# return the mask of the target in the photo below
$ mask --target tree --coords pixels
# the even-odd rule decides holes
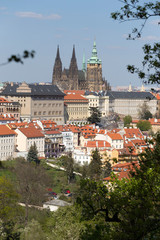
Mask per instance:
[[[129,126],[132,121],[132,117],[130,115],[126,115],[128,116],[125,116],[123,120],[124,122],[124,127]]]
[[[84,230],[85,230],[85,225],[81,220],[81,211],[80,209],[75,207],[76,206],[71,206],[69,207],[59,208],[58,211],[54,212],[53,213],[46,223],[47,229],[47,234],[48,238],[46,239],[52,240],[56,239],[57,240],[68,240],[72,239],[77,240],[81,239],[80,236],[81,231]]]
[[[28,219],[28,212],[29,204],[41,205],[42,203],[46,198],[45,193],[46,195],[46,189],[50,184],[50,180],[44,169],[39,165],[35,165],[32,161],[31,163],[20,160],[21,161],[17,161],[14,171],[16,175],[17,179],[17,190],[19,193],[21,197],[21,201],[24,202],[25,206],[25,222],[27,225]]]
[[[98,108],[99,107],[90,107],[89,109],[91,116],[90,114],[90,118],[89,116],[87,120],[90,122],[88,123],[93,123],[91,124],[96,123],[100,123],[101,119],[101,115],[102,115]]]
[[[32,221],[27,224],[27,225],[23,230],[20,237],[20,240],[32,240],[30,239],[38,240],[42,240],[47,239],[47,238],[44,233],[41,226],[37,221],[33,219]]]
[[[130,180],[124,179],[120,180],[114,175],[112,176],[112,180],[108,186],[105,185],[101,182],[96,182],[87,178],[81,182],[81,188],[79,197],[77,199],[77,203],[79,203],[82,208],[82,215],[86,221],[91,221],[94,219],[103,219],[108,225],[110,239],[128,239],[132,240],[147,239],[158,239],[154,236],[159,236],[160,232],[160,204],[159,206],[160,198],[160,148],[160,136],[159,132],[154,140],[154,149],[147,148],[140,156],[139,164],[141,168],[137,168],[133,162],[134,170],[130,172]],[[148,236],[153,236],[153,238],[148,238]]]
[[[102,166],[101,157],[99,152],[97,148],[95,148],[97,149],[92,152],[91,161],[89,165],[89,175],[91,178],[92,179],[99,180],[100,178],[100,176],[102,172]]]
[[[136,20],[142,20],[143,22],[140,28],[140,29],[135,28],[133,29],[131,34],[128,35],[128,39],[132,39],[134,40],[141,37],[143,29],[146,24],[148,19],[152,17],[160,16],[160,3],[159,1],[155,1],[153,0],[149,2],[148,1],[132,0],[125,0],[123,1],[119,0],[121,1],[123,5],[120,10],[115,12],[111,13],[111,17],[116,20],[118,20],[121,22]],[[139,78],[143,79],[145,83],[152,83],[150,84],[156,83],[160,84],[160,53],[159,55],[160,49],[160,44],[158,43],[154,43],[152,47],[150,44],[145,44],[143,48],[144,54],[144,58],[142,62],[142,70],[141,70],[133,65],[128,65],[127,69],[131,73],[137,73],[139,77]],[[159,24],[158,20],[156,24]]]
[[[27,161],[30,162],[35,162],[37,164],[41,163],[40,162],[39,158],[38,157],[38,153],[37,148],[35,143],[34,141],[34,145],[31,145],[31,146],[28,153],[27,157]]]
[[[69,185],[74,178],[74,172],[73,174],[74,168],[74,159],[70,156],[62,156],[61,159],[62,163],[62,167],[63,165],[65,169],[67,174],[68,183]]]
[[[16,212],[18,208],[18,204],[17,206],[18,200],[18,195],[13,186],[10,182],[6,177],[0,177],[0,219],[4,221],[8,221],[14,218],[17,213]]]
[[[151,123],[147,120],[140,120],[137,124],[137,128],[138,128],[142,131],[147,131],[151,129]]]
[[[150,111],[149,112],[149,107],[145,101],[140,108],[139,107],[138,114],[139,118],[142,119],[149,120],[147,119],[152,118],[152,115]]]

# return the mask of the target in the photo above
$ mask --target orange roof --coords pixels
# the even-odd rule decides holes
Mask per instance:
[[[8,123],[9,128],[14,129],[24,127],[28,125],[28,123],[26,122],[22,122],[18,123]]]
[[[28,138],[33,138],[44,137],[44,133],[43,135],[40,130],[35,128],[36,127],[28,127],[24,128],[20,128],[19,131],[20,131]]]
[[[60,131],[52,130],[47,130],[49,131],[45,131],[45,134],[49,135],[50,134],[60,134],[61,132]]]
[[[116,175],[118,178],[120,180],[124,178],[130,179],[130,171],[133,170],[131,171],[136,171],[135,168],[135,167],[139,168],[139,165],[137,161],[132,162],[128,163],[117,164],[112,167],[112,170],[118,172]],[[107,181],[111,180],[111,177],[107,177],[102,180]]]
[[[124,128],[124,130],[126,134],[125,133],[126,138],[133,138],[137,137],[142,139],[143,138],[143,134],[141,132],[138,128]]]
[[[16,135],[16,133],[8,127],[5,125],[0,125],[0,136],[9,135]]]
[[[14,118],[12,114],[0,114],[0,121],[14,121],[17,119]]]
[[[160,119],[152,118],[148,120],[151,124],[152,125],[160,125]]]
[[[158,100],[160,100],[160,95],[157,93],[155,96],[157,99]]]
[[[137,139],[133,139],[135,140],[132,140],[132,142],[134,145],[141,146],[147,146],[147,143],[143,140],[139,139],[141,140]]]
[[[96,147],[99,148],[107,148],[111,147],[110,143],[106,142],[108,141],[99,140],[95,140],[93,141],[88,141],[85,143],[85,147],[96,148]]]
[[[86,102],[88,102],[88,99],[87,99],[79,94],[66,94],[68,95],[64,96],[64,101],[73,100],[82,100]]]
[[[74,94],[84,95],[85,91],[83,90],[64,90],[64,93],[66,94],[73,93],[71,94],[75,93]]]
[[[3,102],[7,103],[9,103],[11,102],[6,99],[1,97],[0,98],[0,103],[5,103]]]
[[[122,136],[120,134],[116,133],[112,133],[108,132],[107,135],[113,140],[123,140]]]

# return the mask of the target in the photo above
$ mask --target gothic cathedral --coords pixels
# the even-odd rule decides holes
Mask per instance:
[[[70,64],[69,69],[63,69],[63,72],[62,69],[62,64],[59,51],[59,47],[58,45],[57,52],[55,63],[53,69],[52,83],[53,85],[57,85],[61,90],[84,90],[95,91],[97,92],[102,90],[106,91],[111,89],[109,84],[106,80],[102,78],[102,64],[101,60],[97,57],[97,54],[96,43],[94,42],[91,58],[87,61],[87,68],[86,70],[85,57],[83,57],[83,61],[82,70],[78,70],[78,69],[75,52],[75,48],[73,45],[73,49],[72,56]]]

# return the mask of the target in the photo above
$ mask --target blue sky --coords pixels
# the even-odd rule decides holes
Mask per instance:
[[[64,67],[68,68],[70,62],[73,46],[75,43],[77,62],[80,70],[82,66],[83,50],[85,53],[86,59],[90,58],[94,39],[96,39],[98,56],[102,61],[103,76],[110,82],[111,86],[122,86],[131,84],[135,86],[141,86],[141,81],[135,76],[127,72],[126,67],[127,64],[133,64],[140,66],[143,54],[141,48],[146,42],[153,43],[160,40],[160,36],[159,32],[160,28],[156,23],[157,18],[150,19],[147,24],[143,32],[143,36],[140,40],[132,41],[127,41],[126,37],[133,27],[142,24],[137,22],[131,22],[119,23],[111,19],[110,13],[118,9],[121,5],[118,0],[83,0],[79,1],[73,0],[61,0],[57,1],[53,0],[0,0],[0,63],[6,62],[6,59],[12,54],[16,54],[21,53],[25,50],[35,50],[36,54],[34,59],[27,59],[23,65],[14,63],[0,67],[0,82],[7,81],[19,82],[24,81],[28,83],[35,82],[51,82],[53,66],[56,54],[57,46],[59,44],[62,63]]]

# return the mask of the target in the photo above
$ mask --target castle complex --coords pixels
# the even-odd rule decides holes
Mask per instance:
[[[107,82],[102,76],[102,64],[101,60],[97,57],[97,54],[96,43],[94,42],[91,58],[87,61],[87,70],[86,67],[85,59],[83,56],[83,65],[82,70],[78,70],[77,62],[75,52],[75,47],[73,47],[73,51],[69,69],[65,69],[65,67],[62,71],[62,64],[59,51],[59,46],[57,49],[57,53],[54,66],[53,69],[52,84],[57,86],[62,90],[88,90],[93,91],[110,90],[110,86]]]

